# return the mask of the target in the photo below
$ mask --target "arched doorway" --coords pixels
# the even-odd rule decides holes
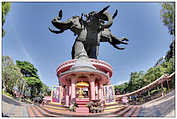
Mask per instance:
[[[82,99],[87,98],[91,97],[90,96],[89,91],[89,83],[84,81],[79,81],[81,82],[76,83],[76,98]]]

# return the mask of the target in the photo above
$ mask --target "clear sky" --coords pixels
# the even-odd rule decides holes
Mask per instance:
[[[164,26],[160,17],[161,3],[126,3],[106,2],[98,3],[94,2],[90,3],[86,2],[58,3],[27,3],[15,2],[11,4],[11,9],[6,18],[6,22],[4,26],[6,33],[2,43],[3,47],[2,48],[3,56],[10,56],[14,61],[18,60],[23,61],[29,61],[38,69],[38,73],[42,82],[49,86],[58,85],[58,82],[56,74],[56,70],[59,65],[64,62],[71,59],[71,52],[72,46],[76,37],[72,32],[68,30],[63,33],[58,35],[51,33],[48,29],[49,26],[54,28],[51,23],[51,20],[58,15],[59,10],[62,9],[63,11],[63,16],[62,20],[66,20],[72,16],[78,15],[79,16],[83,13],[88,13],[92,11],[98,11],[108,5],[112,5],[108,10],[112,15],[118,8],[118,14],[114,21],[113,25],[111,26],[111,30],[114,35],[118,37],[127,37],[129,40],[129,44],[125,46],[127,48],[121,51],[114,48],[108,43],[101,43],[99,51],[99,55],[98,59],[103,60],[109,63],[113,68],[113,75],[111,79],[111,84],[119,84],[128,81],[130,78],[130,73],[133,72],[146,71],[155,64],[158,59],[166,54],[169,49],[169,46],[171,42],[167,27]]]

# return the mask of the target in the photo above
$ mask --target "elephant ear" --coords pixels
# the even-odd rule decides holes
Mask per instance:
[[[101,19],[105,21],[108,21],[108,18],[106,14],[103,14],[99,16],[99,19]]]
[[[108,21],[108,16],[111,16],[108,12],[105,11],[102,15],[99,16],[99,19],[101,19],[105,21]],[[118,12],[117,8],[116,10],[112,17],[113,19],[117,16]],[[109,14],[110,15],[108,15],[108,14]]]
[[[107,6],[97,13],[97,17],[102,17],[102,14],[111,6],[109,5]]]
[[[62,18],[62,14],[63,14],[62,10],[60,10],[58,16],[61,20]]]

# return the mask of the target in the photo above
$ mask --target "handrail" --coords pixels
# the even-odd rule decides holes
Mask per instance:
[[[151,83],[146,86],[143,87],[137,90],[130,93],[125,94],[121,95],[117,95],[117,99],[118,98],[126,96],[130,96],[139,92],[140,92],[145,89],[148,88],[153,85],[157,83],[159,83],[160,80],[165,79],[169,79],[176,74],[175,73],[174,71],[173,73],[169,75],[167,74],[162,75],[161,77]]]

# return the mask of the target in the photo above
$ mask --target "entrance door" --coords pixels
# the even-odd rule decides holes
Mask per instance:
[[[77,87],[76,91],[77,89],[77,93],[76,97],[81,99],[84,98],[89,98],[89,92],[88,87]]]

